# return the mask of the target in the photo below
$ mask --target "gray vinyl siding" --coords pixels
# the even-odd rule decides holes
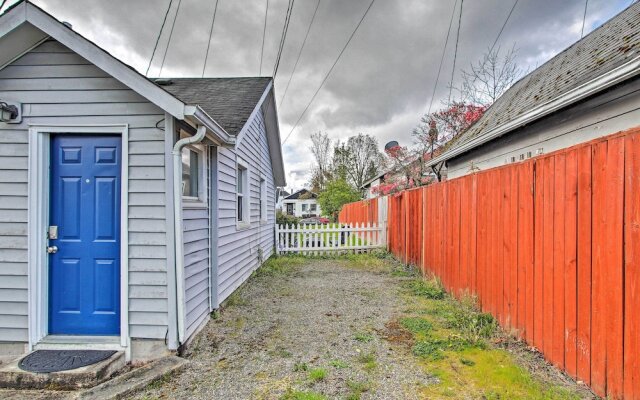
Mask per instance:
[[[185,295],[185,326],[187,339],[195,332],[209,312],[209,290],[210,250],[209,207],[203,208],[183,208],[183,230]]]
[[[131,337],[164,339],[167,332],[167,291],[164,132],[155,126],[164,127],[164,112],[87,61],[55,41],[49,40],[0,71],[0,98],[21,101],[23,105],[23,122],[16,125],[0,124],[0,341],[27,341],[27,204],[28,124],[129,124],[129,129],[129,216],[129,313]]]
[[[218,148],[218,219],[217,278],[218,302],[222,302],[250,276],[253,271],[259,267],[260,259],[265,260],[272,254],[274,245],[275,209],[275,187],[263,115],[260,111],[253,121],[236,150]],[[250,224],[249,228],[239,229],[236,223],[236,158],[249,168]],[[265,179],[267,192],[267,223],[260,223],[259,210],[260,182],[261,177]]]

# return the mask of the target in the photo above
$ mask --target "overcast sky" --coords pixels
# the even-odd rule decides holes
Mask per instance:
[[[433,89],[454,0],[377,0],[325,85],[283,148],[289,188],[299,188],[307,182],[311,156],[308,149],[310,133],[320,130],[325,131],[334,139],[344,139],[360,132],[375,135],[381,147],[389,140],[397,140],[403,145],[411,144],[411,131],[427,108]],[[275,85],[282,139],[287,136],[368,6],[371,0],[321,0],[314,24],[284,102],[279,103],[318,0],[296,0]],[[60,19],[72,23],[73,28],[144,74],[170,0],[35,0],[34,2]],[[533,69],[580,38],[585,0],[520,0],[499,41],[501,48],[515,46],[519,51],[519,62],[523,68]],[[254,76],[259,74],[266,0],[219,0],[205,77]],[[161,76],[201,76],[214,8],[216,0],[174,0],[149,76],[158,76],[177,6],[181,3]],[[513,0],[468,0],[464,4],[454,83],[460,76],[459,70],[480,58],[493,43],[513,4]],[[269,0],[262,75],[271,75],[282,31],[288,0]],[[590,0],[586,19],[585,34],[630,5],[632,0]],[[439,107],[448,92],[446,88],[451,76],[454,44],[450,41],[434,104]],[[457,15],[451,37],[455,37]]]

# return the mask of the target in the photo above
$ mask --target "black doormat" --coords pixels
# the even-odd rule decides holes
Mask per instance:
[[[104,360],[112,356],[117,351],[89,350],[38,350],[24,357],[20,362],[19,367],[23,370],[38,373],[46,373],[70,370],[94,364]]]

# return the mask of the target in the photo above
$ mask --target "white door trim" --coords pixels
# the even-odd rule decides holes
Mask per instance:
[[[130,359],[128,312],[128,267],[129,261],[128,236],[128,124],[117,125],[29,125],[29,149],[28,196],[29,200],[28,219],[28,233],[29,241],[28,270],[29,304],[28,308],[29,338],[29,351],[48,335],[48,260],[46,249],[48,241],[46,235],[49,218],[49,182],[50,160],[50,134],[84,134],[91,135],[102,134],[121,135],[121,206],[120,215],[121,221],[120,244],[121,272],[121,297],[120,346],[126,350],[126,360]]]

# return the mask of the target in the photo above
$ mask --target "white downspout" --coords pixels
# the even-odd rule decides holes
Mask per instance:
[[[199,126],[195,135],[191,137],[181,139],[176,142],[173,148],[172,154],[173,158],[173,172],[174,176],[173,183],[174,217],[175,258],[176,278],[177,323],[178,331],[178,341],[180,345],[184,342],[185,330],[185,324],[184,261],[183,228],[182,223],[182,150],[185,146],[200,142],[205,138],[206,130],[205,126]]]

